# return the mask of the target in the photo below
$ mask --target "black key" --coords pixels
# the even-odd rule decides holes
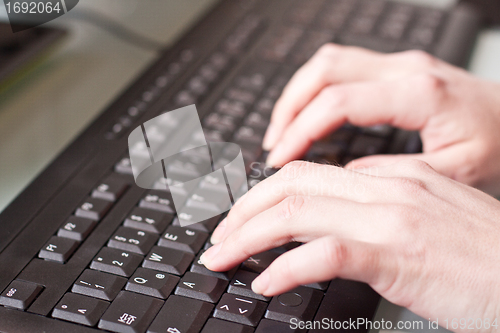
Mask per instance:
[[[98,328],[108,330],[114,332],[127,333],[131,332],[138,333],[145,332],[147,328],[153,320],[163,304],[163,301],[155,298],[142,295],[125,291],[122,291],[113,302],[100,320]]]
[[[266,297],[262,295],[257,294],[252,291],[251,286],[252,281],[259,275],[256,273],[240,270],[238,270],[233,278],[230,283],[228,290],[229,293],[246,297],[248,297],[264,301],[270,301],[272,297]]]
[[[214,306],[212,304],[189,298],[173,295],[171,295],[168,299],[156,318],[153,322],[148,330],[148,333],[170,333],[199,332],[208,318]]]
[[[174,294],[189,297],[213,303],[217,302],[224,291],[228,283],[227,281],[213,277],[190,272],[187,272],[179,283]]]
[[[298,328],[295,329],[291,328],[296,326],[291,324],[293,323],[286,323],[274,321],[275,320],[262,319],[256,329],[255,333],[293,333],[306,332],[306,330],[304,329],[300,329]]]
[[[0,305],[16,308],[21,310],[25,310],[42,291],[43,287],[37,284],[30,282],[18,280],[14,280],[4,291],[0,296]]]
[[[215,112],[220,113],[226,114],[234,117],[241,118],[245,116],[246,115],[247,109],[244,103],[237,101],[230,100],[226,99],[220,99],[215,106]]]
[[[139,205],[140,207],[169,213],[175,213],[175,208],[173,202],[172,196],[169,192],[156,190],[150,190],[140,202]]]
[[[338,163],[343,155],[344,151],[345,145],[340,143],[334,143],[316,142],[310,149],[306,155],[307,160],[319,163]]]
[[[362,129],[362,132],[366,134],[373,135],[381,137],[386,138],[390,137],[394,132],[394,128],[388,125],[374,125],[376,126],[367,127]]]
[[[133,175],[133,172],[131,164],[130,158],[126,157],[124,157],[117,163],[115,165],[114,169],[117,173],[129,175]]]
[[[108,242],[109,247],[137,253],[143,255],[147,253],[155,243],[158,238],[158,234],[150,233],[145,231],[124,227],[120,227],[110,239]]]
[[[252,333],[253,329],[248,326],[230,322],[213,318],[210,318],[207,323],[204,327],[201,333],[219,333],[223,332],[240,333]]]
[[[166,228],[168,224],[172,221],[174,216],[173,214],[165,213],[137,207],[135,207],[132,211],[127,217],[124,223],[124,226],[146,231],[156,233],[162,233]]]
[[[129,280],[125,289],[131,291],[154,297],[165,299],[169,296],[179,281],[179,278],[168,274],[143,268],[138,268],[134,274]]]
[[[201,248],[208,237],[208,233],[201,231],[195,230],[191,228],[186,228],[173,226],[167,227],[167,229],[165,234],[160,238],[158,245],[183,251],[191,253],[197,253]]]
[[[146,257],[142,265],[143,267],[151,269],[169,273],[177,275],[182,275],[186,271],[193,259],[194,255],[190,253],[169,248],[155,246],[149,253]]]
[[[137,254],[116,249],[105,247],[98,254],[91,262],[90,268],[93,269],[127,277],[131,276],[135,270],[139,265],[142,261],[143,257]]]
[[[259,129],[247,126],[243,126],[238,129],[239,130],[235,133],[234,138],[236,142],[246,142],[256,144],[261,144],[264,136],[264,130],[259,130]]]
[[[318,282],[305,285],[305,287],[308,287],[316,289],[325,291],[328,287],[330,282],[328,281],[324,282]]]
[[[62,237],[73,239],[77,241],[82,241],[88,236],[97,223],[93,220],[83,218],[75,216],[70,216],[58,231],[57,236]]]
[[[106,300],[112,301],[122,289],[127,280],[125,278],[110,274],[93,270],[87,269],[81,275],[74,284],[72,288],[72,292]]]
[[[242,89],[231,88],[226,91],[225,96],[230,99],[233,100],[247,104],[253,104],[256,98],[255,94],[251,91]]]
[[[180,226],[180,222],[179,220],[183,221],[184,225],[188,224],[192,220],[193,216],[200,216],[201,212],[206,210],[200,208],[194,207],[184,207],[183,212],[179,214],[178,218],[175,218],[172,224],[174,226]],[[215,228],[217,224],[220,220],[220,214],[213,217],[193,224],[189,224],[189,228],[192,229],[201,231],[206,232],[212,232]]]
[[[246,298],[236,295],[228,294],[224,294],[216,307],[214,313],[214,317],[255,327],[258,323],[266,310],[267,304],[258,300]]]
[[[200,256],[202,255],[204,251],[201,251],[197,256],[191,266],[190,271],[196,273],[212,276],[222,279],[226,280],[230,280],[234,275],[236,272],[238,267],[236,266],[232,269],[230,271],[222,272],[218,272],[212,271],[208,269],[204,266],[200,260]]]
[[[383,153],[385,148],[388,142],[383,138],[370,136],[360,135],[355,138],[351,144],[350,150],[350,154],[354,156],[364,156],[378,154]]]
[[[100,184],[94,189],[91,196],[94,198],[102,199],[113,202],[117,200],[120,196],[121,197],[128,187],[128,183],[125,181],[117,177],[109,176]]]
[[[53,310],[52,317],[77,323],[89,326],[95,326],[110,304],[108,302],[85,296],[75,294],[71,293],[67,293],[61,300]]]
[[[327,291],[315,316],[314,321],[342,322],[351,320],[354,318],[373,318],[377,309],[381,297],[368,285],[355,281],[336,279],[331,282]],[[320,333],[326,331],[319,328],[309,330],[309,332]],[[355,329],[343,330],[346,332],[355,332]]]
[[[300,321],[307,321],[312,319],[321,301],[323,294],[321,291],[314,289],[301,286],[286,293],[273,297],[266,312],[265,318],[283,322],[290,323],[292,319]]]
[[[93,198],[88,197],[80,207],[76,209],[75,215],[81,217],[86,218],[97,221],[101,220],[104,215],[108,212],[112,205],[112,203],[101,199]]]
[[[219,191],[217,191],[206,189],[197,189],[189,198],[186,203],[186,207],[193,208],[198,208],[202,210],[206,210],[215,212],[219,213],[228,209],[231,205],[230,198],[228,194],[224,194]]]
[[[72,239],[55,236],[53,236],[44,246],[39,253],[39,258],[55,261],[63,263],[71,256],[78,246],[79,242]]]
[[[248,126],[259,129],[264,130],[266,129],[269,123],[269,122],[268,118],[261,114],[256,112],[253,112],[249,114],[244,123],[247,127]]]
[[[242,268],[248,271],[259,273],[263,272],[279,255],[279,253],[272,251],[267,251],[252,256],[242,263]]]

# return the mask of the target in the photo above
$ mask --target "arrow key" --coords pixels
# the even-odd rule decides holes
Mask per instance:
[[[52,317],[77,323],[89,326],[95,326],[109,305],[108,302],[85,296],[71,293],[67,293],[61,300],[53,310]]]
[[[214,317],[251,326],[257,326],[267,307],[266,303],[257,300],[230,294],[224,294],[216,307],[214,313]]]

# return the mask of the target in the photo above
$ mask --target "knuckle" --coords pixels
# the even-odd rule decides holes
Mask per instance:
[[[399,169],[403,172],[409,175],[423,175],[431,173],[434,173],[434,169],[426,162],[421,160],[415,159],[410,159],[399,162],[398,165]]]
[[[305,174],[311,169],[312,165],[312,163],[303,161],[293,161],[289,163],[288,163],[277,173],[283,180],[288,181],[296,179],[301,177]]]
[[[407,51],[403,53],[408,61],[414,64],[418,67],[425,68],[431,68],[436,66],[438,62],[438,60],[427,52],[419,50],[410,50],[412,51]]]
[[[332,237],[324,238],[322,245],[323,247],[323,255],[324,253],[326,266],[335,270],[339,270],[345,262],[347,255],[347,247],[338,240]]]
[[[330,107],[332,109],[340,110],[346,105],[349,98],[348,90],[340,86],[335,85],[324,88],[320,93],[318,97],[327,100]]]
[[[327,43],[325,44],[324,44],[317,50],[316,55],[320,57],[325,57],[329,58],[336,55],[337,54],[341,51],[342,47],[338,45],[331,43]]]
[[[298,216],[302,212],[305,201],[305,198],[301,196],[291,196],[284,199],[281,203],[279,208],[278,215],[281,220],[289,220],[293,218]]]
[[[418,196],[427,191],[427,187],[425,183],[418,179],[407,177],[397,177],[399,178],[394,178],[394,182],[393,187],[400,196],[407,197],[413,197]]]
[[[427,95],[434,96],[443,92],[446,85],[445,80],[434,74],[430,73],[423,73],[416,76],[416,84],[418,88],[422,93]]]

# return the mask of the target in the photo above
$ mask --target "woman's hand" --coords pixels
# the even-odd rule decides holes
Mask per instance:
[[[500,84],[484,81],[474,77],[465,71],[440,61],[421,51],[414,51],[385,55],[357,48],[326,44],[293,77],[277,102],[264,141],[264,148],[271,151],[267,163],[274,166],[280,166],[303,155],[311,144],[347,122],[361,126],[368,126],[385,123],[408,130],[419,130],[423,143],[423,155],[369,156],[352,162],[348,167],[362,167],[390,164],[402,159],[415,158],[425,161],[440,173],[459,181],[493,193],[500,193],[500,105]]]
[[[500,316],[500,203],[486,194],[438,174],[425,162],[410,159],[388,166],[354,170],[303,162],[290,162],[276,174],[261,182],[240,199],[213,234],[212,241],[215,245],[205,252],[201,259],[210,270],[225,271],[256,254],[292,241],[306,243],[278,257],[252,284],[253,291],[269,296],[280,294],[297,286],[338,277],[366,282],[385,298],[426,318],[478,318],[491,321]]]

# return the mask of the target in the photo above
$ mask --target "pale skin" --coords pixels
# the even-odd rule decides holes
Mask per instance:
[[[264,147],[271,150],[268,163],[274,165],[286,165],[275,175],[261,182],[239,200],[212,236],[213,247],[206,251],[201,260],[210,270],[225,271],[254,254],[294,241],[306,243],[278,257],[251,285],[255,292],[269,296],[280,294],[297,286],[338,277],[367,283],[385,298],[426,318],[480,318],[491,322],[500,315],[500,202],[470,185],[494,193],[500,193],[500,85],[475,78],[463,71],[420,52],[412,52],[384,55],[356,48],[326,45],[296,73],[284,91],[273,112],[270,130],[266,133]],[[347,122],[362,126],[386,123],[402,128],[420,131],[424,146],[424,153],[407,156],[373,156],[354,161],[346,168],[302,162],[288,162],[299,157],[312,143]]]

